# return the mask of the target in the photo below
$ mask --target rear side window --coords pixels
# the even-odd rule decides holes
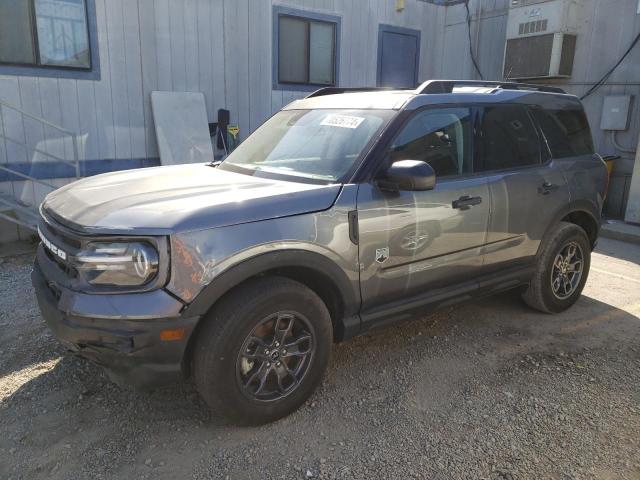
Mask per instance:
[[[556,110],[545,108],[536,108],[531,111],[539,124],[546,139],[553,158],[561,158],[582,155],[588,155],[593,154],[594,150],[590,129],[586,116],[582,110],[578,109],[560,109]]]
[[[425,161],[433,168],[437,176],[451,176],[470,172],[471,168],[470,159],[470,110],[466,108],[435,108],[418,111],[405,125],[393,143],[390,153],[391,162],[408,159]]]
[[[480,146],[475,171],[501,170],[539,164],[541,157],[540,140],[536,129],[525,107],[516,105],[494,106],[484,108],[482,117]]]

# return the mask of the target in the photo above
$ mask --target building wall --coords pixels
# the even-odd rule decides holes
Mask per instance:
[[[578,0],[585,5],[586,23],[578,36],[572,75],[571,79],[540,82],[558,86],[573,94],[581,96],[606,73],[623,54],[640,30],[640,17],[637,0]],[[622,218],[629,190],[634,163],[639,173],[640,168],[633,153],[618,151],[613,144],[610,132],[599,129],[604,95],[633,95],[635,99],[630,116],[629,130],[617,134],[618,144],[629,149],[635,149],[640,135],[640,44],[636,47],[608,80],[607,84],[585,99],[584,104],[591,126],[597,153],[604,155],[620,155],[621,159],[616,162],[604,213]],[[477,0],[470,2],[472,39],[481,70],[486,79],[502,79],[502,58],[505,46],[508,1]],[[444,78],[477,78],[469,57],[460,53],[468,51],[466,13],[462,5],[446,8],[441,70],[437,72]],[[636,197],[636,203],[640,202],[640,190],[630,193]]]
[[[243,139],[275,111],[307,92],[272,89],[272,5],[277,5],[341,16],[339,86],[370,86],[376,84],[378,31],[379,23],[421,30],[419,78],[476,78],[469,54],[466,11],[463,5],[441,7],[419,0],[407,0],[404,10],[397,12],[394,0],[95,0],[101,75],[100,81],[6,75],[0,75],[0,99],[80,134],[80,159],[87,162],[110,160],[114,169],[140,164],[158,157],[149,96],[153,90],[203,91],[210,121],[215,121],[218,108],[228,108],[231,113],[231,122],[239,125]],[[609,67],[640,29],[637,0],[583,0],[589,3],[590,23],[586,33],[579,38],[572,81],[557,83],[579,95]],[[509,0],[470,0],[471,37],[481,70],[487,79],[500,79]],[[73,158],[70,139],[4,108],[0,126],[13,138],[26,141],[28,149],[0,140],[0,162],[48,162],[52,160],[34,153],[32,146],[64,158]],[[598,129],[603,94],[615,93],[639,94],[640,48],[635,50],[609,81],[614,82],[585,101],[600,154],[616,153],[610,139]],[[14,194],[28,204],[39,204],[48,189],[32,182],[3,181],[0,175],[0,192]],[[619,135],[620,144],[635,145],[640,127],[637,101],[630,130]],[[8,241],[29,234],[0,221],[0,241]],[[618,175],[630,174],[634,162],[629,154],[615,168]],[[613,182],[611,194],[620,196],[620,186]],[[60,186],[71,179],[46,180]]]
[[[101,75],[98,81],[6,75],[0,75],[0,99],[8,102],[80,134],[80,158],[89,162],[111,160],[113,168],[140,163],[142,159],[157,159],[158,155],[149,96],[153,90],[198,91],[204,92],[209,120],[215,121],[218,108],[230,109],[232,122],[240,126],[240,137],[244,138],[274,112],[307,92],[272,90],[272,6],[277,5],[341,16],[339,86],[372,86],[376,81],[378,24],[383,23],[422,30],[420,78],[432,77],[437,70],[432,60],[432,45],[442,45],[437,32],[444,19],[444,9],[419,0],[408,0],[404,11],[396,12],[394,0],[299,0],[284,2],[249,0],[95,0]],[[34,156],[32,146],[65,158],[73,158],[69,141],[5,108],[1,119],[6,132],[13,138],[26,140],[27,150],[14,144],[0,141],[0,162],[48,162],[51,158]],[[13,194],[27,204],[39,204],[48,189],[30,182],[0,181],[0,192]],[[0,242],[31,234],[0,221]],[[50,182],[60,186],[72,179],[57,179]]]

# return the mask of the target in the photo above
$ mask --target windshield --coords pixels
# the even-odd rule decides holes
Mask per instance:
[[[367,144],[393,114],[392,110],[313,109],[315,110],[287,110],[278,112],[253,133],[231,153],[219,168],[237,171],[259,176],[284,175],[296,178],[326,182],[337,182],[351,171]]]

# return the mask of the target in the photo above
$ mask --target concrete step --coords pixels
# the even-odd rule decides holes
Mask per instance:
[[[603,237],[627,242],[629,243],[640,244],[640,225],[636,225],[614,220],[605,220],[602,226],[600,234]]]

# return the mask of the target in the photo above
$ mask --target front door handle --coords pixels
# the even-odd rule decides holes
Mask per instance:
[[[538,192],[543,195],[546,195],[558,189],[559,187],[558,185],[550,183],[551,182],[545,182],[538,188]]]
[[[466,210],[470,208],[475,205],[482,203],[482,198],[478,196],[474,197],[469,196],[465,195],[452,202],[452,207],[455,209]]]

